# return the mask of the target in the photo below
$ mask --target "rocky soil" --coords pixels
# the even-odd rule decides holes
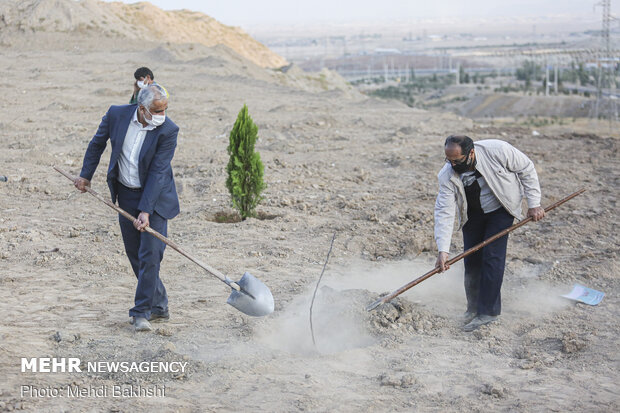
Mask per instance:
[[[494,126],[454,115],[413,110],[399,103],[366,98],[354,91],[316,86],[309,80],[237,63],[219,48],[209,49],[197,60],[185,47],[49,35],[27,43],[16,40],[1,49],[0,172],[0,223],[0,410],[57,411],[295,411],[619,411],[619,344],[618,191],[620,174],[617,133],[593,122],[581,129],[536,129]],[[150,333],[135,333],[127,321],[136,283],[124,254],[116,213],[89,195],[79,193],[52,168],[54,164],[78,174],[86,146],[108,106],[129,101],[134,68],[148,65],[171,94],[168,114],[181,128],[173,166],[183,212],[168,224],[170,237],[198,257],[236,280],[247,270],[269,285],[277,303],[274,314],[260,319],[247,317],[225,303],[229,288],[169,248],[160,271],[170,295],[171,320]],[[428,280],[372,313],[364,306],[432,268],[436,252],[432,236],[436,175],[443,164],[442,141],[451,133],[465,133],[475,139],[502,138],[531,156],[539,173],[545,206],[585,186],[587,192],[549,214],[543,221],[525,226],[511,235],[503,295],[504,309],[500,321],[471,333],[462,332],[459,317],[465,306],[460,265]],[[266,197],[259,209],[264,218],[226,224],[215,222],[216,213],[232,213],[225,186],[228,134],[244,102],[259,128],[258,149],[265,165]],[[21,373],[20,357],[78,357],[83,361],[187,361],[185,373]],[[164,385],[165,397],[106,397],[56,398],[21,395],[21,386],[72,386]],[[598,307],[577,304],[558,297],[570,291],[575,282],[607,293]],[[337,238],[313,308],[314,345],[309,324],[309,303],[334,233]],[[92,187],[104,195],[108,148],[94,178]],[[462,249],[461,234],[454,234],[453,254]]]

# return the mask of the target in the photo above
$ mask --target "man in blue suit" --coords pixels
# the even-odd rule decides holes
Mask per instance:
[[[153,83],[139,92],[137,104],[131,105],[111,106],[103,118],[96,133],[90,142],[86,151],[80,176],[73,184],[83,193],[89,185],[109,139],[112,150],[107,175],[107,180],[113,203],[117,200],[120,207],[137,218],[133,222],[119,215],[119,221],[126,253],[138,281],[135,297],[135,306],[128,311],[136,331],[151,331],[149,320],[165,320],[169,318],[167,292],[159,276],[160,265],[166,244],[143,230],[148,226],[167,236],[167,221],[179,214],[179,204],[171,164],[177,142],[178,126],[165,115],[168,105],[168,94],[162,86]]]

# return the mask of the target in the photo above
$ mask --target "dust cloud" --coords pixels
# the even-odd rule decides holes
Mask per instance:
[[[377,294],[366,305],[381,297],[385,293],[389,293],[418,278],[434,268],[434,257],[429,259],[409,260],[377,264],[370,266],[366,263],[355,263],[349,266],[336,269],[340,276],[326,279],[325,283],[336,289],[353,288],[360,288],[369,290]],[[410,289],[399,296],[420,306],[424,307],[440,316],[451,317],[463,311],[465,306],[465,298],[463,288],[463,268],[462,264],[457,263],[444,273],[437,274]]]
[[[573,302],[560,296],[570,292],[571,286],[553,286],[548,284],[543,281],[534,279],[536,280],[529,280],[517,289],[511,291],[511,293],[504,298],[504,313],[513,317],[521,319],[540,319],[562,310],[574,304]]]
[[[261,342],[272,348],[292,353],[303,354],[331,354],[351,349],[370,346],[378,341],[369,327],[370,314],[365,308],[385,293],[396,289],[431,269],[433,265],[422,261],[401,261],[397,262],[370,266],[366,263],[356,263],[343,267],[337,267],[327,271],[321,283],[313,308],[312,318],[316,347],[313,343],[310,322],[310,308],[314,285],[288,305],[285,309],[266,326],[262,326]],[[403,298],[434,313],[439,316],[454,317],[464,305],[464,295],[462,291],[462,267],[456,266],[447,272],[426,281],[403,294]]]
[[[374,344],[376,340],[368,329],[364,305],[370,295],[367,291],[357,290],[349,290],[339,291],[326,287],[322,287],[317,294],[313,308],[312,320],[316,345],[313,343],[310,322],[310,306],[314,288],[298,297],[267,325],[263,327],[263,331],[259,337],[259,341],[271,348],[291,353],[308,355],[315,354],[332,354],[356,348],[366,347]]]
[[[313,323],[316,345],[313,344],[310,323],[310,307],[314,286],[299,296],[265,327],[260,340],[270,348],[297,354],[330,354],[372,345],[378,341],[370,327],[370,319],[366,307],[385,294],[395,290],[431,270],[435,263],[428,259],[375,264],[360,262],[345,266],[335,266],[326,272],[319,289],[313,309]],[[506,270],[504,291],[511,291],[504,295],[503,315],[513,321],[539,319],[546,317],[572,304],[560,296],[568,290],[562,286],[552,286],[537,278],[546,270],[538,265],[513,272]],[[458,319],[465,309],[466,305],[463,283],[463,263],[457,263],[444,273],[437,274],[400,295],[400,299],[410,302],[418,309],[426,311],[435,316],[450,319]]]

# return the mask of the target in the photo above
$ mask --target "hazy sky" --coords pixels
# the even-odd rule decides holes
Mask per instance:
[[[393,19],[402,21],[408,19],[446,17],[531,16],[554,15],[561,14],[580,15],[589,18],[601,15],[602,11],[599,6],[595,12],[594,6],[599,0],[187,0],[186,0],[150,0],[149,2],[165,10],[187,9],[202,12],[228,25],[247,25],[304,23],[343,22],[349,21],[364,22]],[[619,0],[612,0],[612,12],[617,12]],[[121,0],[126,3],[134,3],[137,1]]]

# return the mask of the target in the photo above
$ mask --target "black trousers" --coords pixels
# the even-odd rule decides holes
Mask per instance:
[[[505,267],[508,234],[507,234],[464,259],[465,271],[464,281],[467,300],[467,311],[483,315],[495,316],[501,314],[501,289]],[[514,218],[503,207],[488,214],[480,213],[472,214],[463,228],[464,250],[468,249],[512,225]]]

